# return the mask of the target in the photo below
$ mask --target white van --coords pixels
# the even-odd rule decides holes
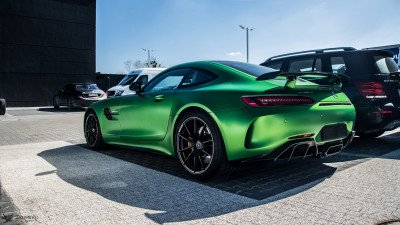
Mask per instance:
[[[134,82],[139,81],[144,85],[162,71],[166,69],[167,68],[140,68],[134,70],[130,72],[115,86],[111,88],[107,91],[107,97],[112,97],[130,94],[134,94],[136,92],[129,90],[129,85]]]

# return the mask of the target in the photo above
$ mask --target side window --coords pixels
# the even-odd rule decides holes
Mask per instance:
[[[346,65],[343,57],[331,57],[330,61],[331,65],[332,72],[336,74],[346,74]]]
[[[322,62],[320,58],[316,58],[314,64],[313,68],[313,72],[322,72]]]
[[[213,74],[209,72],[202,70],[197,69],[193,69],[190,73],[184,80],[181,85],[184,86],[191,86],[193,85],[205,83],[215,78],[216,76]]]
[[[312,71],[312,70],[314,59],[300,59],[302,60],[290,61],[289,63],[289,67],[288,72],[308,72]]]
[[[309,59],[305,59],[293,60],[289,62],[289,67],[288,72],[321,72],[322,70],[322,63],[320,58],[307,58]]]
[[[185,75],[191,70],[187,68],[183,68],[185,69],[177,69],[161,74],[153,79],[145,86],[144,91],[145,92],[153,92],[165,90],[171,90],[176,89],[181,82]]]
[[[278,70],[282,70],[281,69],[283,62],[284,61],[276,61],[278,62],[274,62],[263,64],[266,68],[267,67]]]
[[[148,80],[148,75],[141,75],[136,81],[136,82],[140,82],[144,85],[147,84]]]

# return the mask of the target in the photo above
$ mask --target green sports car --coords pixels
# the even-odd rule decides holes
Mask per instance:
[[[203,61],[183,64],[165,70],[143,87],[138,81],[129,86],[136,94],[104,100],[91,105],[86,111],[84,119],[84,131],[87,144],[90,148],[98,149],[107,144],[149,149],[155,150],[177,158],[184,169],[195,178],[204,179],[225,171],[232,163],[253,160],[290,160],[295,158],[324,157],[338,152],[351,142],[354,135],[353,128],[355,117],[355,110],[347,96],[340,91],[342,78],[338,75],[317,73],[282,73],[266,67],[246,63],[227,61]]]

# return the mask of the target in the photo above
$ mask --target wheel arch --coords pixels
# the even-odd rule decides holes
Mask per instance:
[[[92,108],[91,109],[90,107],[86,109],[84,116],[84,118],[86,118],[88,114],[92,112],[96,114],[97,117],[97,115],[96,111]]]
[[[226,147],[224,133],[221,129],[221,123],[217,116],[207,107],[201,104],[189,104],[179,109],[175,115],[173,119],[172,134],[172,143],[174,147],[175,145],[175,135],[176,129],[178,124],[177,123],[182,116],[191,111],[201,111],[207,114],[215,123],[218,129],[218,131],[222,139],[224,150],[226,155]]]
[[[96,111],[92,108],[88,107],[90,108],[87,108],[84,115],[83,124],[83,128],[85,131],[85,127],[86,119],[89,113],[94,113],[97,117],[97,115]]]

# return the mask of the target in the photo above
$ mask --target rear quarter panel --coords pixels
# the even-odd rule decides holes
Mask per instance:
[[[218,125],[225,143],[227,154],[229,160],[235,160],[268,154],[280,146],[287,142],[289,137],[306,133],[314,133],[316,142],[321,144],[320,133],[321,129],[326,125],[341,123],[345,123],[349,134],[352,130],[355,117],[355,113],[354,109],[346,95],[341,92],[323,91],[302,91],[286,89],[283,87],[284,81],[264,82],[266,81],[255,81],[255,78],[224,79],[223,77],[207,84],[185,88],[178,90],[175,96],[173,115],[175,120],[171,121],[173,125],[179,115],[185,108],[192,107],[196,107],[201,108],[208,112]],[[252,107],[245,105],[241,99],[242,96],[255,95],[267,95],[270,94],[289,94],[307,96],[313,98],[317,103],[307,106]],[[324,106],[319,106],[320,102],[334,102],[347,103],[350,105]]]

